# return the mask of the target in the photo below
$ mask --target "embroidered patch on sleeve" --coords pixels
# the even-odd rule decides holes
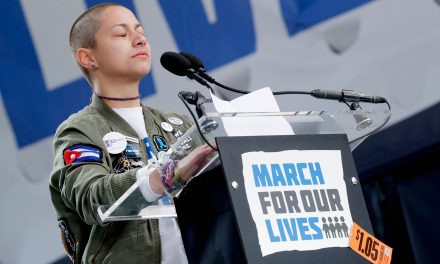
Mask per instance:
[[[85,145],[74,145],[64,150],[64,152],[63,156],[65,165],[68,165],[73,163],[82,162],[102,162],[102,150],[96,147]]]
[[[58,226],[60,230],[61,234],[61,239],[65,250],[68,255],[72,261],[73,263],[76,252],[76,241],[74,237],[72,232],[70,230],[67,223],[67,220],[63,219],[58,219]]]

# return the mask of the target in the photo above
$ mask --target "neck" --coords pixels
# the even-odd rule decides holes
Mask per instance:
[[[111,108],[126,108],[137,107],[141,105],[140,98],[128,100],[126,99],[137,97],[139,96],[139,81],[129,83],[125,82],[118,82],[113,80],[110,82],[102,82],[97,81],[93,82],[94,92],[101,96],[101,99]],[[120,100],[114,100],[103,98],[102,97],[116,98]]]

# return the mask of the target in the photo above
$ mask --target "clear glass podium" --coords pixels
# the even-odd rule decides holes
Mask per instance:
[[[230,135],[228,128],[230,123],[243,128],[241,136],[246,135],[247,131],[251,137],[253,128],[257,125],[265,128],[264,135],[299,135],[322,134],[346,134],[351,150],[355,149],[364,139],[378,130],[388,121],[391,115],[390,110],[363,111],[359,110],[349,110],[345,111],[312,111],[278,112],[242,113],[208,113],[198,120],[199,127],[194,125],[165,153],[159,153],[159,159],[171,159],[180,160],[201,144],[207,144],[199,132],[199,128],[207,141],[212,141],[217,137],[224,137]],[[179,190],[165,196],[153,203],[147,203],[140,192],[141,181],[136,181],[114,204],[102,205],[98,208],[98,213],[102,222],[148,219],[153,219],[177,216],[172,197],[179,195]],[[196,177],[220,164],[217,152],[213,152],[208,161],[193,177]],[[277,126],[273,126],[274,122],[281,122],[286,126],[290,127],[291,132],[280,132]],[[187,184],[191,184],[191,179]]]

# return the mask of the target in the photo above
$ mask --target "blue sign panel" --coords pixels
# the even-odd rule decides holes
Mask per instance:
[[[201,0],[159,0],[162,9],[180,50],[185,51],[190,51],[200,57],[204,62],[207,70],[211,70],[247,55],[255,52],[256,39],[251,7],[249,0],[230,0],[214,1],[217,20],[213,23],[209,22]]]
[[[289,36],[292,36],[299,32],[315,25],[323,21],[334,17],[373,0],[331,0],[333,1],[325,0],[280,0],[281,11]]]

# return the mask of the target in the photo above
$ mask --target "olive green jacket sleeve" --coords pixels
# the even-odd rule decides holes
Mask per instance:
[[[58,130],[55,136],[54,142],[55,156],[54,167],[51,179],[51,185],[60,192],[64,204],[71,209],[77,212],[84,222],[90,225],[97,224],[102,224],[97,211],[98,207],[102,205],[112,205],[136,180],[135,174],[137,170],[133,169],[124,173],[116,174],[111,173],[111,161],[110,157],[102,143],[94,137],[101,137],[98,135],[94,135],[88,131],[84,131],[84,128],[90,127],[90,125],[72,124],[63,124]],[[89,145],[101,149],[101,162],[81,162],[65,165],[63,155],[64,150],[77,144]]]

